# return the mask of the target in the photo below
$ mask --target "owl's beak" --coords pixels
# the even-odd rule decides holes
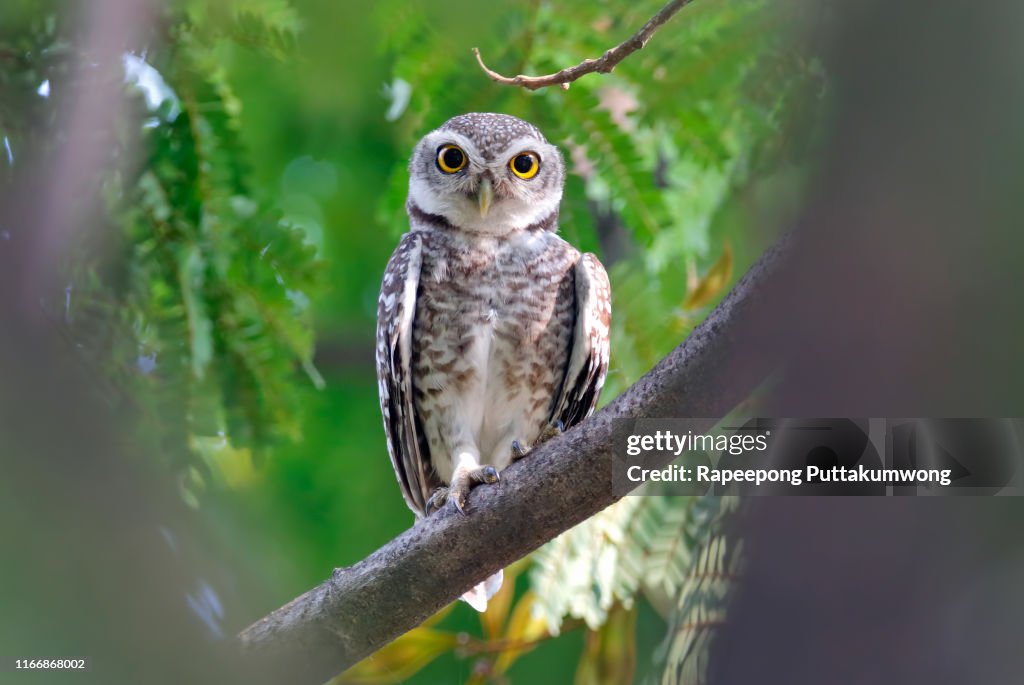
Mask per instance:
[[[486,217],[493,199],[493,187],[490,179],[484,177],[481,181],[477,194],[480,214],[481,218]]]

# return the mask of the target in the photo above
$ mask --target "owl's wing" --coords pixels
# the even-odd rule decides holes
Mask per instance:
[[[609,362],[611,310],[610,287],[605,269],[594,254],[582,254],[574,268],[576,305],[573,339],[569,362],[558,401],[552,416],[552,421],[561,420],[566,428],[571,427],[593,413],[606,377]]]
[[[380,402],[383,416],[389,454],[406,502],[418,517],[423,515],[434,484],[430,477],[429,450],[415,411],[412,378],[412,334],[422,258],[422,241],[419,235],[405,234],[387,264],[379,298],[376,345],[376,361]]]

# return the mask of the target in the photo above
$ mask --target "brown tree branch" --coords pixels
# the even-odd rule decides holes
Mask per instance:
[[[570,83],[589,73],[609,73],[626,57],[644,47],[656,31],[681,9],[693,0],[671,0],[646,23],[641,29],[627,40],[608,50],[598,59],[586,59],[578,64],[544,76],[528,76],[520,74],[514,77],[503,76],[486,66],[477,47],[473,48],[478,64],[489,78],[499,83],[517,86],[532,90],[559,84],[564,89],[568,89]]]
[[[592,418],[532,451],[529,456],[504,470],[499,484],[475,489],[470,498],[466,517],[446,508],[423,520],[354,566],[336,570],[331,578],[246,628],[238,637],[245,660],[264,681],[320,684],[413,628],[475,584],[619,499],[612,492],[613,427],[617,418],[670,417],[721,417],[747,396],[777,362],[776,349],[770,342],[777,325],[769,320],[767,298],[778,299],[774,286],[789,240],[783,240],[764,255],[689,337],[648,373]]]

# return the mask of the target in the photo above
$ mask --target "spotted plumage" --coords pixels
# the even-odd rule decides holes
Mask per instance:
[[[420,140],[410,160],[409,231],[402,237],[385,271],[378,307],[377,370],[388,448],[406,502],[419,518],[446,498],[462,511],[470,486],[496,480],[498,472],[544,437],[552,424],[573,426],[594,411],[607,370],[609,351],[610,293],[606,273],[594,255],[583,255],[555,234],[565,170],[561,155],[531,124],[507,115],[468,114],[453,118]],[[466,599],[479,608],[500,582],[468,592]]]

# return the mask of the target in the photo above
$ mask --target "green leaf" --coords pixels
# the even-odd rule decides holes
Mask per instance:
[[[207,314],[203,295],[205,263],[197,247],[192,246],[179,255],[179,282],[188,322],[192,373],[198,379],[202,379],[213,357],[212,323]]]

